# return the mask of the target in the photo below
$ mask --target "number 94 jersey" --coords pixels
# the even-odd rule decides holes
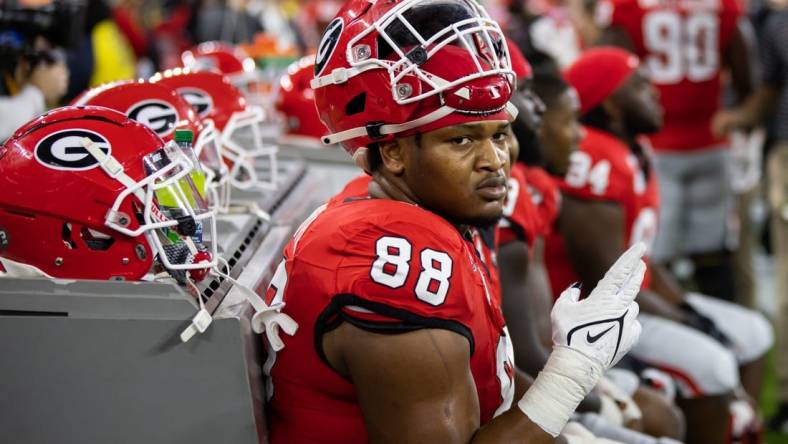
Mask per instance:
[[[597,5],[597,17],[603,26],[620,27],[632,40],[637,54],[648,69],[652,80],[659,89],[662,105],[665,111],[665,122],[661,132],[650,138],[656,150],[692,150],[711,146],[720,143],[711,133],[711,118],[720,107],[720,72],[725,53],[731,41],[742,10],[736,0],[605,0]]]
[[[264,370],[270,377],[266,383],[271,444],[311,442],[342,443],[365,443],[368,439],[353,385],[338,374],[327,363],[322,346],[322,336],[341,323],[348,322],[360,328],[386,334],[393,334],[426,328],[448,329],[467,338],[471,353],[470,366],[478,394],[481,425],[510,407],[514,393],[513,353],[496,295],[492,294],[485,266],[476,253],[470,237],[466,238],[444,219],[415,205],[384,199],[358,198],[332,201],[319,209],[301,226],[285,249],[285,258],[274,277],[266,295],[268,303],[285,302],[283,311],[299,324],[298,333],[282,338],[286,347],[275,353],[270,352]]]
[[[647,171],[641,161],[626,145],[609,133],[585,126],[585,137],[580,143],[580,149],[571,154],[569,167],[564,179],[556,178],[558,185],[565,195],[576,199],[616,203],[622,210],[624,219],[622,236],[626,246],[630,246],[638,242],[645,242],[648,250],[652,248],[657,229],[659,205],[659,196],[655,170]],[[545,247],[545,259],[555,298],[568,286],[580,280],[572,265],[560,233],[556,230],[548,235]],[[650,274],[647,270],[643,283],[643,288],[648,288],[650,281]],[[649,159],[647,151],[643,156]]]

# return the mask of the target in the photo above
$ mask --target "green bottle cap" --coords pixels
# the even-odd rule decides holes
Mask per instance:
[[[183,142],[192,143],[193,141],[193,132],[189,129],[178,129],[175,131],[174,140],[177,144]]]

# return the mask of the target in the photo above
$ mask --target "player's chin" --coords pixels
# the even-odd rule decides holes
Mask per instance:
[[[467,215],[466,223],[476,226],[485,226],[497,223],[501,218],[503,214],[503,200],[496,200],[492,201],[485,201],[475,208],[473,212]]]

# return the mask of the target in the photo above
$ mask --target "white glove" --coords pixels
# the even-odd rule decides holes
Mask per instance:
[[[748,133],[741,131],[734,131],[730,136],[732,169],[731,167],[731,185],[734,192],[739,193],[744,193],[754,188],[759,182],[761,178],[761,165],[763,145],[766,137],[766,132],[764,128],[760,127]]]
[[[554,437],[558,435],[582,399],[596,386],[605,369],[615,364],[625,355],[638,339],[642,327],[636,319],[640,308],[634,300],[640,288],[646,267],[641,259],[646,249],[645,245],[639,242],[626,251],[608,271],[586,300],[579,301],[580,292],[579,288],[570,288],[564,291],[554,305],[552,313],[554,347],[549,359],[532,386],[518,403],[519,408],[535,423]]]
[[[568,288],[560,295],[551,312],[553,327],[552,337],[555,347],[569,347],[595,360],[607,368],[612,367],[628,352],[638,339],[641,331],[641,326],[637,319],[640,307],[634,300],[640,289],[646,268],[645,263],[641,260],[646,248],[643,243],[637,243],[626,251],[608,271],[586,300],[579,300],[581,289],[574,287]]]

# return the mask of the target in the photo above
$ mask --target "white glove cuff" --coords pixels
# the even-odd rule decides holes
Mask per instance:
[[[579,404],[584,398],[596,385],[603,373],[603,364],[574,349],[564,346],[555,346],[544,368],[539,374],[530,388],[520,400],[518,406],[529,419],[553,437],[558,436]]]

